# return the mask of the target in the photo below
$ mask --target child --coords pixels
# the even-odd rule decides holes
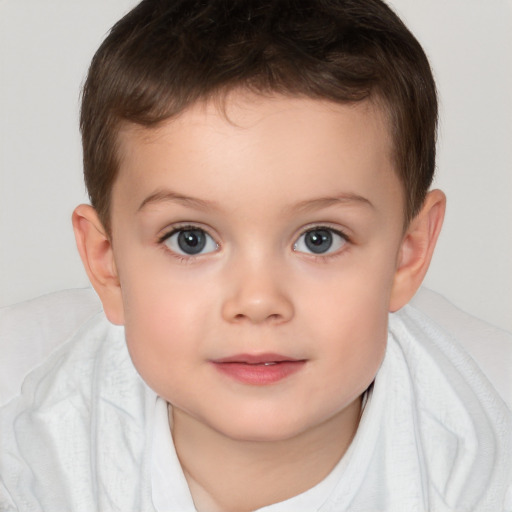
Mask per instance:
[[[27,378],[22,395],[1,410],[0,510],[203,511],[485,511],[512,510],[512,414],[470,358],[427,319],[411,311],[389,316],[406,305],[425,275],[443,219],[445,197],[439,190],[429,191],[434,168],[437,112],[435,86],[426,57],[415,39],[386,5],[377,0],[325,1],[145,0],[117,24],[95,55],[84,88],[81,119],[85,179],[93,206],[81,205],[74,211],[73,222],[81,258],[110,323],[98,316]]]

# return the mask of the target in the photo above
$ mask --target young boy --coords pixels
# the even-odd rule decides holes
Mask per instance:
[[[417,290],[427,270],[443,218],[445,199],[441,191],[429,191],[434,169],[437,112],[435,86],[426,57],[416,40],[387,6],[378,0],[323,1],[145,0],[114,26],[93,60],[84,89],[81,120],[85,177],[92,205],[80,205],[72,215],[78,249],[110,324],[100,315],[26,379],[22,395],[1,410],[0,511],[268,511],[512,511],[512,414],[467,354],[424,317],[410,310],[389,316],[404,307]]]

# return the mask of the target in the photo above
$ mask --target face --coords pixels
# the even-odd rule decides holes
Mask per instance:
[[[260,440],[285,439],[316,428],[327,421],[343,417],[372,381],[384,356],[389,302],[403,230],[401,185],[393,169],[388,129],[383,114],[372,104],[340,105],[308,99],[283,97],[264,98],[232,93],[225,113],[212,104],[198,105],[155,130],[127,127],[120,135],[121,170],[112,193],[112,235],[115,263],[120,282],[127,342],[133,362],[145,381],[181,414],[233,439]]]

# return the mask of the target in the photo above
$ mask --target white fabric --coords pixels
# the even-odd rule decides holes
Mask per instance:
[[[151,456],[152,478],[152,491],[153,503],[157,512],[196,512],[189,489],[175,450],[169,427],[167,403],[163,399],[159,398],[156,405],[152,452]]]
[[[452,340],[448,338],[426,317],[408,306],[390,318],[390,334],[385,358],[376,378],[372,398],[366,408],[340,477],[317,509],[322,512],[416,511],[433,512],[489,512],[512,511],[512,414],[470,357]],[[1,512],[22,511],[94,511],[151,512],[156,510],[152,498],[152,459],[157,397],[142,381],[131,364],[125,345],[122,328],[112,326],[99,314],[27,378],[21,395],[0,410],[0,508]],[[183,486],[185,478],[175,463],[167,479]],[[159,504],[161,512],[181,512],[172,505]],[[267,508],[266,512],[286,511],[282,505]]]
[[[86,321],[101,310],[101,304],[94,291],[90,288],[63,290],[14,305],[0,308],[0,405],[5,403],[18,393],[23,379],[27,373],[38,365],[57,347],[66,341]]]
[[[512,334],[487,323],[464,312],[456,307],[440,294],[426,288],[422,287],[412,300],[411,305],[426,315],[445,332],[458,341],[477,363],[508,405],[512,410]]]
[[[84,326],[69,343],[62,346],[42,365],[33,371],[24,382],[21,395],[0,409],[0,474],[4,487],[0,486],[0,510],[4,512],[13,510],[36,512],[89,512],[93,511],[148,512],[152,510],[149,460],[146,455],[150,449],[154,407],[156,396],[143,382],[132,365],[126,347],[123,329],[109,324],[103,314],[99,314]]]

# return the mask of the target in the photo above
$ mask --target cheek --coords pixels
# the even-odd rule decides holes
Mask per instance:
[[[327,280],[319,285],[319,280],[310,291],[309,296],[304,303],[304,316],[309,319],[304,327],[308,333],[308,337],[319,340],[329,356],[330,374],[340,381],[340,385],[353,385],[356,389],[365,387],[371,383],[382,361],[386,347],[388,319],[388,304],[392,281],[392,274],[382,261],[377,263],[352,267],[339,273],[335,279]]]
[[[125,328],[127,344],[133,363],[145,381],[158,392],[165,381],[168,386],[187,368],[187,364],[201,355],[203,342],[210,323],[211,299],[204,290],[197,290],[198,283],[184,283],[171,274],[168,269],[164,271],[156,265],[148,265],[143,272],[127,272],[125,280],[121,279],[125,317]]]
[[[354,310],[331,325],[331,329],[328,335],[328,344],[325,349],[326,366],[322,372],[325,380],[320,384],[323,389],[328,389],[331,396],[343,397],[342,405],[349,403],[363,393],[373,381],[379,369],[385,354],[387,338],[387,313],[368,315],[366,310],[363,312]]]
[[[149,296],[145,301],[131,305],[137,310],[129,314],[125,328],[127,347],[134,365],[138,372],[146,383],[161,396],[165,396],[173,390],[179,388],[185,376],[192,379],[201,355],[201,341],[202,337],[198,325],[187,318],[187,310],[174,306],[170,303],[164,307],[160,301],[153,302]]]
[[[394,259],[392,255],[387,255],[383,252],[375,251],[376,254],[352,254],[345,260],[341,260],[337,268],[333,271],[323,272],[321,269],[302,281],[302,292],[299,286],[295,288],[295,293],[303,295],[304,305],[304,315],[309,311],[324,323],[341,324],[342,329],[359,325],[362,330],[371,329],[381,323],[387,316],[394,275]]]
[[[155,335],[167,336],[171,328],[175,332],[196,326],[192,319],[198,317],[209,292],[208,280],[196,272],[186,268],[186,263],[182,265],[173,261],[162,251],[151,248],[139,250],[134,249],[130,251],[130,260],[126,261],[120,271],[120,277],[123,299],[127,321],[126,327],[132,329],[144,328],[147,332],[151,332]]]
[[[386,310],[382,308],[380,301],[368,296],[368,300],[357,300],[353,298],[349,301],[350,305],[346,307],[331,308],[331,318],[336,319],[327,324],[328,332],[326,338],[328,342],[328,349],[331,355],[332,365],[343,369],[346,379],[351,382],[361,381],[363,386],[370,383],[379,367],[384,354],[387,338],[388,315]]]

